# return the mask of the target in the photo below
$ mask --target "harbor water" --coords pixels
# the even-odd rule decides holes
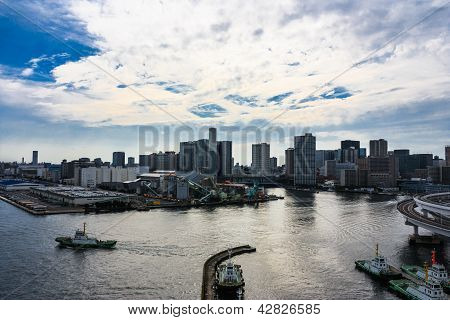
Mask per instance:
[[[104,214],[67,214],[43,216],[34,216],[0,200],[0,299],[200,299],[203,264],[208,257],[229,247],[248,244],[257,248],[257,252],[234,257],[235,262],[242,265],[246,285],[245,299],[397,299],[386,288],[355,268],[354,261],[358,259],[369,259],[374,255],[376,242],[389,262],[398,267],[402,264],[421,264],[429,260],[432,247],[410,246],[407,239],[413,228],[404,225],[404,219],[396,209],[397,198],[390,196],[322,192],[318,193],[288,192],[283,189],[269,189],[269,193],[285,196],[284,200],[262,203],[256,208],[251,205],[181,209],[157,209],[144,212],[138,211]],[[103,240],[113,239],[119,241],[115,250],[79,250],[59,248],[54,240],[57,236],[72,235],[76,229],[82,227],[83,222],[87,223],[88,232]],[[448,266],[450,249],[448,243],[436,248],[438,260]]]

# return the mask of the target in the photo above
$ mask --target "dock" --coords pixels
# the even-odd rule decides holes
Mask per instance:
[[[202,288],[201,297],[202,300],[213,300],[214,298],[213,285],[215,277],[216,267],[222,262],[227,259],[229,255],[229,250],[231,256],[241,255],[242,254],[256,252],[256,248],[252,247],[249,245],[244,245],[225,250],[215,254],[206,260],[203,270]]]

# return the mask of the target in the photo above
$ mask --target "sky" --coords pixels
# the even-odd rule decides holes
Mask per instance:
[[[217,126],[219,139],[233,139],[233,153],[236,162],[249,163],[252,142],[271,142],[271,155],[282,158],[285,148],[293,146],[293,135],[311,132],[317,137],[317,149],[338,149],[340,139],[361,140],[362,147],[368,147],[370,139],[386,138],[390,149],[409,148],[412,153],[431,153],[443,157],[445,145],[450,145],[450,4],[445,1],[320,1],[266,0],[244,1],[146,1],[142,0],[112,1],[0,0],[0,161],[30,161],[32,150],[39,150],[41,161],[55,162],[82,157],[100,157],[110,162],[113,151],[125,151],[127,155],[137,157],[142,151],[177,150],[180,137],[176,128],[189,128],[188,139],[207,138],[206,127]],[[159,136],[143,149],[141,133],[146,130]]]

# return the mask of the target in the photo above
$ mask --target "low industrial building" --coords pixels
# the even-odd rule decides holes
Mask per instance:
[[[33,187],[39,187],[43,185],[35,183],[29,181],[18,179],[3,179],[1,180],[0,181],[0,190],[5,191],[11,191],[28,190]]]
[[[99,190],[90,190],[82,187],[70,186],[59,186],[57,187],[35,187],[30,189],[33,194],[51,201],[55,201],[64,205],[75,206],[91,204],[99,202],[102,202],[118,200],[129,200],[130,195],[114,192]]]

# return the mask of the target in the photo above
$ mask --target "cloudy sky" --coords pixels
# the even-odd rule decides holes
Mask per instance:
[[[144,125],[154,128],[185,126],[196,128],[213,125],[223,127],[283,128],[286,132],[272,141],[272,156],[278,156],[293,143],[292,135],[309,130],[317,135],[317,149],[336,149],[342,139],[359,139],[365,147],[370,139],[386,138],[390,148],[409,148],[413,152],[443,155],[444,145],[450,144],[450,6],[447,1],[265,1],[164,1],[139,0],[117,1],[101,0],[81,1],[14,1],[0,0],[0,160],[30,160],[32,150],[40,150],[40,160],[59,162],[62,158],[101,157],[108,162],[114,150],[123,150],[133,157],[139,154],[138,127]],[[247,149],[237,135],[234,150],[236,161],[248,159]],[[169,143],[153,149],[178,149]]]

